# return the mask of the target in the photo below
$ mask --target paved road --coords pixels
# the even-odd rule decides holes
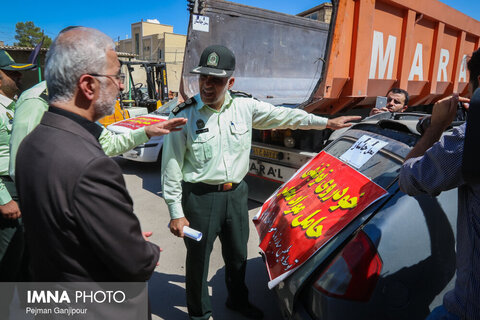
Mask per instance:
[[[141,222],[142,230],[154,232],[150,240],[163,248],[160,259],[160,263],[149,282],[149,290],[153,319],[188,319],[185,300],[185,258],[186,250],[182,239],[173,236],[167,228],[169,220],[168,210],[161,196],[161,188],[159,168],[157,165],[133,162],[116,157],[117,163],[122,167],[128,189],[134,201],[134,209]],[[247,283],[250,293],[250,299],[264,311],[266,319],[279,320],[281,316],[278,305],[273,292],[268,289],[267,284],[268,276],[263,262],[258,252],[258,237],[252,223],[250,227],[250,237],[248,247]],[[227,309],[224,304],[227,294],[224,279],[225,271],[221,255],[220,244],[217,239],[212,253],[209,272],[209,287],[211,291],[214,319],[243,319],[245,318]],[[249,215],[251,219],[258,211],[260,204],[252,201],[249,205]]]

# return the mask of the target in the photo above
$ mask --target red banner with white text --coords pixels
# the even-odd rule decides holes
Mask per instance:
[[[280,188],[262,207],[261,211],[254,220],[260,240],[260,248],[264,253],[269,274],[271,282],[268,286],[272,287],[311,257],[318,250],[373,202],[386,195],[387,191],[376,184],[359,172],[326,152],[322,151]]]

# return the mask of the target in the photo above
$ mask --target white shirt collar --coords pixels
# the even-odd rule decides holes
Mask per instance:
[[[4,105],[6,107],[10,105],[13,101],[13,100],[7,97],[2,94],[0,94],[0,104]]]

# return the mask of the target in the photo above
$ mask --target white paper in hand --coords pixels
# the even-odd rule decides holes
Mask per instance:
[[[185,236],[194,240],[199,241],[202,239],[202,234],[201,232],[186,226],[183,227],[183,232]]]

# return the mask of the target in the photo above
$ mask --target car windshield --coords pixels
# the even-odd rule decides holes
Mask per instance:
[[[169,115],[171,111],[178,103],[178,98],[176,97],[161,106],[156,110],[151,113],[151,114],[163,116],[169,116]]]

